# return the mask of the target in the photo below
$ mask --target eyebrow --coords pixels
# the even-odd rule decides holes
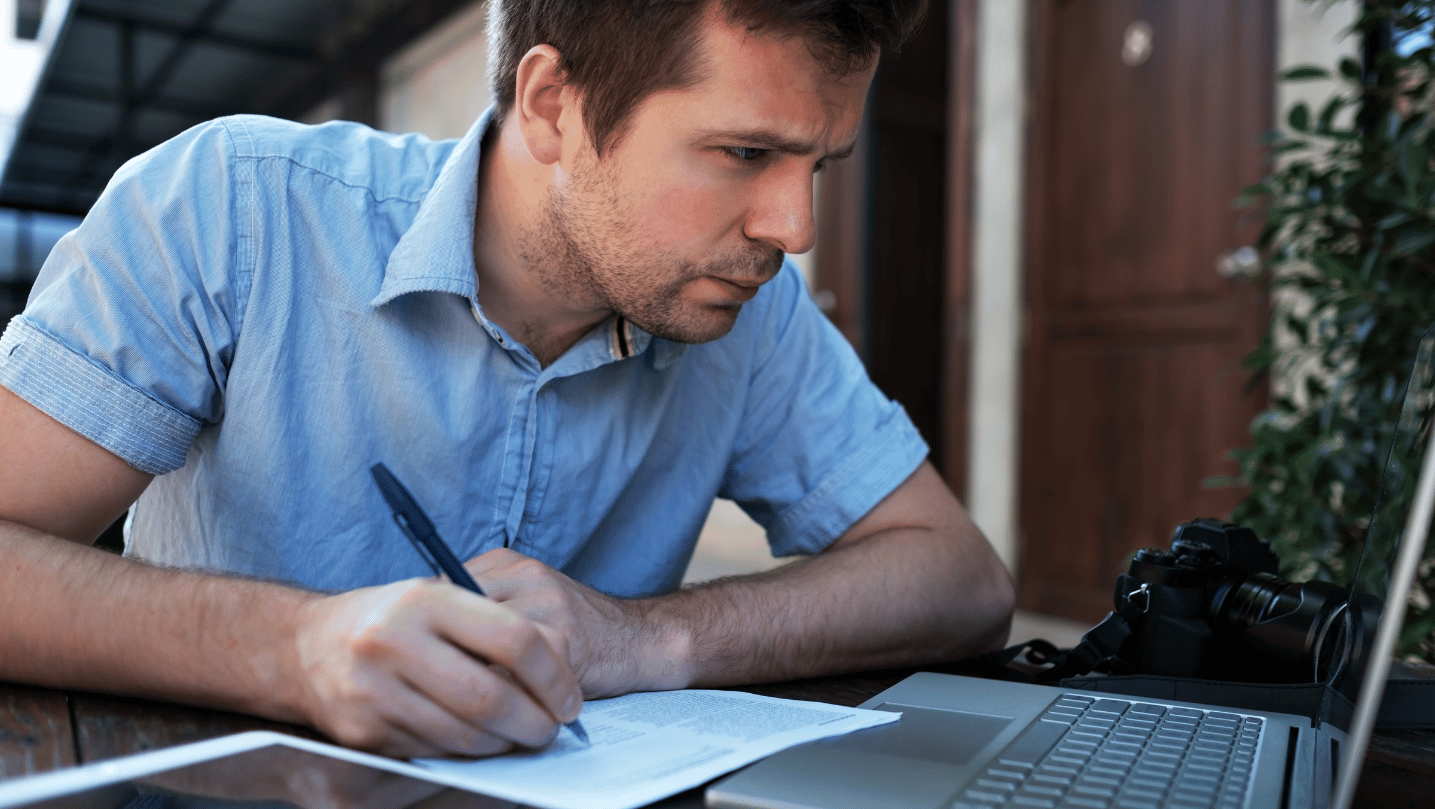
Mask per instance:
[[[796,156],[805,156],[814,154],[817,150],[809,143],[795,140],[769,130],[705,130],[698,133],[701,140],[719,140],[738,141],[759,148],[765,148]],[[853,153],[856,144],[855,140],[842,149],[825,155],[823,159],[834,160],[841,160],[848,157]]]

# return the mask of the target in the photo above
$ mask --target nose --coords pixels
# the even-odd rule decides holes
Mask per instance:
[[[796,164],[785,171],[773,172],[761,182],[744,225],[744,232],[750,239],[770,243],[789,255],[803,253],[811,249],[815,241],[815,225],[813,213],[813,175],[810,166]]]

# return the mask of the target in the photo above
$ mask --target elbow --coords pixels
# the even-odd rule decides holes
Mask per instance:
[[[991,553],[985,564],[970,572],[961,588],[968,595],[961,607],[961,622],[967,629],[960,651],[963,657],[1001,649],[1006,646],[1009,638],[1016,600],[1016,592],[1013,580],[1005,566]]]
[[[988,631],[978,639],[976,652],[992,651],[1005,647],[1008,643],[1015,606],[1016,594],[1013,580],[1003,566],[999,565],[992,578],[991,591],[985,613],[988,617]]]

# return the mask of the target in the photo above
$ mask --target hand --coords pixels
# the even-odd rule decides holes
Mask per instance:
[[[590,698],[619,695],[637,690],[655,690],[684,687],[688,662],[684,656],[667,652],[663,630],[651,621],[644,601],[616,599],[589,588],[541,562],[508,549],[494,549],[471,560],[465,565],[491,599],[557,634],[560,648],[566,649],[585,696]]]
[[[515,746],[542,747],[555,737],[557,721],[569,721],[581,711],[581,693],[567,658],[564,636],[497,603],[437,579],[415,579],[313,599],[301,608],[295,642],[304,683],[301,711],[313,725],[342,744],[398,757],[495,754]]]

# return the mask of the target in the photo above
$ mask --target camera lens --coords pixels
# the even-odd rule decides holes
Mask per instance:
[[[1218,591],[1210,606],[1209,619],[1213,626],[1240,633],[1248,644],[1257,649],[1288,660],[1310,664],[1326,671],[1344,666],[1350,648],[1338,625],[1345,606],[1345,590],[1325,582],[1307,582],[1297,586],[1269,573],[1258,573],[1229,583]]]

